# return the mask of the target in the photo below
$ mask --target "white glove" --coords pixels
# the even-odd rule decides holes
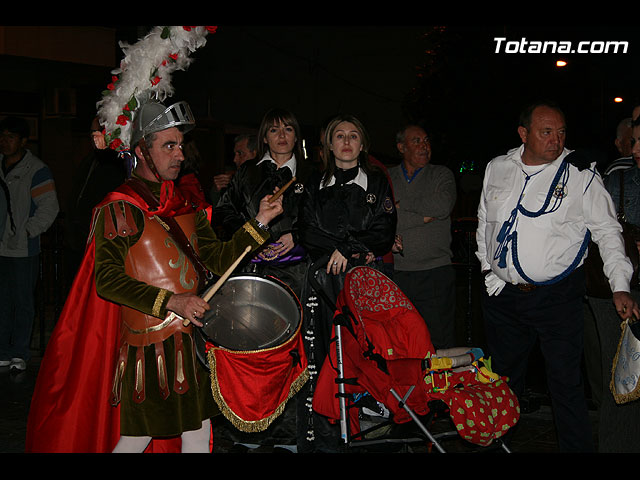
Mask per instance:
[[[491,296],[497,296],[502,290],[505,286],[506,282],[498,277],[492,270],[485,277],[485,283],[488,295]]]

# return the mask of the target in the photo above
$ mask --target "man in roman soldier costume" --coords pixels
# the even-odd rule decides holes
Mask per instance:
[[[255,218],[245,223],[228,242],[220,242],[211,228],[203,192],[195,177],[187,175],[177,180],[183,157],[182,151],[183,133],[194,125],[189,106],[182,101],[167,107],[151,99],[139,108],[134,118],[131,145],[137,161],[132,177],[107,197],[96,209],[87,253],[45,355],[35,391],[28,425],[27,451],[66,452],[116,451],[141,452],[151,446],[156,452],[181,446],[182,451],[210,451],[210,418],[217,413],[207,372],[195,358],[192,329],[210,306],[198,295],[210,274],[222,275],[247,248],[256,249],[269,238],[267,223],[282,212],[281,198],[272,203],[266,195]]]

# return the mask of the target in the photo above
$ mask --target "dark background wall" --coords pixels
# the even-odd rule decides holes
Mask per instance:
[[[201,180],[206,190],[211,184],[211,177],[230,164],[233,135],[257,127],[264,112],[274,105],[292,109],[303,126],[308,155],[313,158],[319,125],[336,112],[352,112],[363,120],[372,138],[372,153],[389,165],[397,162],[394,134],[407,121],[421,121],[429,127],[433,140],[434,162],[446,164],[457,173],[462,187],[476,191],[484,164],[492,157],[520,143],[515,131],[518,113],[525,103],[541,96],[556,99],[565,109],[569,127],[568,147],[588,146],[601,149],[607,156],[614,157],[613,138],[618,121],[631,113],[636,94],[638,32],[631,27],[536,27],[503,25],[393,26],[341,25],[220,25],[216,33],[207,37],[207,44],[192,55],[194,61],[187,71],[174,73],[175,100],[188,100],[197,118],[196,142],[201,154]],[[72,171],[88,150],[88,127],[101,95],[121,57],[120,41],[134,43],[149,31],[152,26],[0,26],[0,116],[12,113],[27,116],[35,127],[31,147],[53,169],[64,209]],[[574,41],[628,41],[627,53],[569,54],[496,52],[496,36],[511,41]],[[463,196],[460,215],[474,215],[475,204]],[[556,58],[569,60],[567,68],[555,67]],[[623,103],[613,103],[614,95],[623,97]]]

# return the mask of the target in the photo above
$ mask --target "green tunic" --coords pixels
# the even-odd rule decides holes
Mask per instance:
[[[200,428],[202,421],[217,414],[218,410],[212,396],[209,374],[196,358],[191,336],[182,333],[185,355],[184,362],[187,381],[189,385],[187,392],[179,394],[171,390],[167,399],[162,399],[159,389],[154,344],[144,348],[145,362],[145,400],[140,403],[133,402],[135,356],[136,348],[130,347],[126,371],[123,380],[120,409],[121,435],[162,437],[179,435],[183,432]],[[133,205],[131,209],[138,231],[135,235],[110,239],[104,238],[104,215],[107,208],[113,209],[113,203],[100,210],[95,226],[95,270],[96,288],[99,295],[114,302],[163,319],[167,314],[166,305],[172,295],[155,286],[139,281],[125,273],[125,260],[128,250],[141,238],[144,228],[144,213]],[[256,221],[251,221],[237,231],[230,241],[222,242],[215,236],[204,210],[196,214],[196,228],[200,257],[209,270],[218,275],[222,275],[249,245],[255,250],[269,238],[268,233],[258,227]],[[172,388],[174,375],[174,339],[172,335],[163,343],[165,355],[168,384]],[[148,183],[154,193],[159,195],[160,183]]]

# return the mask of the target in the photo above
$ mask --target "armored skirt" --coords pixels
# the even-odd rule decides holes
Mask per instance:
[[[137,380],[135,367],[137,352],[135,348],[128,348],[128,357],[127,366],[122,381],[120,425],[121,434],[128,436],[150,436],[154,437],[177,436],[183,432],[199,429],[203,420],[213,417],[221,413],[212,397],[210,375],[196,357],[191,337],[181,333],[184,348],[184,372],[189,388],[183,393],[173,391],[172,386],[177,377],[176,373],[175,346],[175,337],[171,336],[163,342],[166,361],[166,375],[169,382],[170,394],[164,398],[159,387],[158,378],[158,366],[156,360],[156,349],[154,345],[144,347],[145,367],[144,383],[145,399],[139,403],[135,401]]]

